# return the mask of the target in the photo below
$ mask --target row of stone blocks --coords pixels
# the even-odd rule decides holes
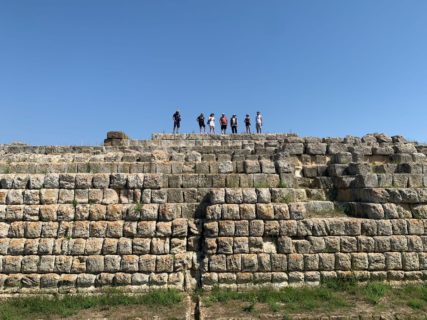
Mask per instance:
[[[358,252],[356,253],[330,253],[308,254],[269,254],[265,253],[257,254],[239,254],[227,255],[217,254],[205,259],[204,264],[206,271],[213,272],[280,272],[331,271],[389,271],[393,270],[410,271],[424,271],[427,273],[427,252],[400,252],[368,253]]]
[[[75,175],[67,174],[58,174],[39,175],[3,175],[0,181],[1,189],[30,189],[34,190],[41,189],[55,189],[78,190],[97,189],[132,190],[170,188],[222,188],[227,187],[238,188],[269,187],[276,188],[280,186],[280,175],[278,174],[183,174],[128,174],[79,174]],[[70,177],[70,183],[63,180],[57,180],[61,176],[65,176]],[[122,179],[120,183],[112,178],[110,183],[110,177],[114,177]]]
[[[306,201],[310,198],[321,199],[326,199],[326,194],[324,190],[313,190],[282,188],[229,188],[225,189],[219,188],[187,188],[183,189],[179,188],[164,188],[155,190],[147,189],[137,189],[133,190],[125,189],[120,190],[114,189],[40,189],[36,190],[16,189],[0,189],[0,205],[40,205],[63,204],[72,204],[76,206],[80,204],[88,204],[92,205],[99,204],[107,205],[114,204],[158,204],[173,203],[179,205],[183,203],[191,204],[205,202],[209,201],[214,204],[219,204],[223,203],[236,204],[249,203],[247,204],[264,203],[281,203]],[[331,203],[324,202],[329,208]],[[402,192],[407,191],[404,188]]]
[[[56,273],[60,274],[67,273],[87,273],[98,274],[104,272],[121,272],[132,273],[136,272],[153,273],[169,273],[178,272],[192,268],[193,260],[192,254],[180,253],[176,254],[166,254],[162,255],[156,254],[151,255],[147,254],[141,255],[93,255],[85,256],[49,255],[1,256],[0,272],[8,274],[23,273]]]
[[[188,282],[194,289],[195,285],[195,280],[191,275],[184,272],[164,273],[127,273],[121,272],[109,273],[106,272],[98,274],[83,273],[75,274],[62,274],[52,273],[40,274],[36,273],[22,274],[0,274],[0,288],[3,293],[9,294],[18,293],[22,294],[59,293],[92,292],[104,286],[125,286],[128,291],[137,292],[144,292],[150,289],[164,288],[174,288],[180,290],[185,290]]]
[[[235,290],[244,290],[258,288],[263,286],[268,287],[279,287],[309,285],[319,285],[322,281],[326,281],[332,279],[354,279],[360,282],[371,280],[374,281],[388,281],[392,282],[413,281],[423,281],[427,280],[427,270],[411,271],[396,270],[386,271],[362,271],[310,271],[302,272],[298,271],[288,272],[225,272],[218,273],[214,272],[207,272],[202,274],[202,286],[204,290],[210,290],[218,286]]]
[[[110,238],[133,237],[186,237],[189,235],[197,235],[199,232],[198,227],[192,220],[182,219],[176,219],[172,221],[141,221],[137,222],[133,221],[89,221],[85,220],[81,221],[65,222],[22,222],[0,223],[0,240],[11,238],[26,238],[30,239],[43,238],[70,237],[79,238],[87,238],[94,237],[101,238],[105,237]]]

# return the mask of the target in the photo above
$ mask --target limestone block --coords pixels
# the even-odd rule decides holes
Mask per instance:
[[[275,237],[279,236],[280,232],[280,226],[278,221],[265,221],[264,228],[264,235],[270,237]]]
[[[361,234],[364,235],[369,236],[373,236],[378,234],[378,226],[376,222],[377,221],[369,220],[363,220],[361,224]]]
[[[139,257],[136,255],[123,255],[121,261],[121,271],[126,272],[137,272],[139,269]]]
[[[23,273],[37,273],[38,269],[39,261],[39,256],[35,255],[27,255],[22,258],[22,262],[21,264]]]
[[[31,189],[40,189],[43,187],[44,179],[44,175],[36,174],[38,175],[33,174],[29,176],[29,178],[28,187]]]
[[[41,255],[52,254],[53,251],[54,239],[52,239],[42,238],[41,240],[40,238],[38,252]]]
[[[226,261],[226,256],[224,255],[214,255],[216,256],[211,256],[209,259],[209,271],[212,272],[224,272],[227,270]]]
[[[370,270],[385,270],[385,258],[384,254],[378,253],[368,253],[369,269]]]
[[[170,222],[157,222],[156,227],[156,236],[163,237],[170,237],[172,234],[172,223]]]
[[[58,221],[70,221],[74,220],[75,214],[75,209],[73,205],[62,204],[58,206],[57,213],[57,217]]]
[[[261,172],[261,169],[260,164],[258,160],[245,160],[243,163],[244,172],[248,174],[259,173]]]
[[[233,162],[231,161],[221,161],[220,163],[219,161],[217,168],[217,172],[221,174],[233,173],[234,169]]]
[[[242,189],[232,189],[229,188],[225,189],[225,199],[226,203],[234,204],[238,204],[243,203],[243,196]]]
[[[271,204],[257,204],[256,206],[256,210],[257,218],[263,220],[270,220],[274,219],[274,212],[273,205]]]
[[[92,274],[79,274],[77,277],[76,283],[77,287],[88,288],[86,287],[91,287],[95,285],[96,275]]]
[[[138,236],[145,237],[153,237],[156,233],[156,222],[154,221],[139,221],[137,225],[137,232]]]
[[[28,238],[40,238],[42,226],[43,224],[39,222],[26,222],[25,225],[25,237]]]
[[[390,242],[390,237],[386,236],[382,237],[374,237],[375,245],[375,251],[378,252],[385,252],[390,251],[391,247]]]
[[[104,189],[103,194],[102,204],[111,204],[118,203],[119,201],[119,199],[117,191],[113,189]]]
[[[252,189],[242,189],[243,203],[246,204],[253,204],[257,203],[257,194],[256,190]]]
[[[151,202],[154,203],[166,203],[167,201],[167,191],[163,190],[152,190],[151,195]]]
[[[169,254],[170,250],[170,245],[169,240],[168,238],[164,239],[158,238],[153,238],[151,242],[151,253],[156,255],[157,254]]]
[[[249,239],[246,237],[236,237],[234,238],[233,247],[233,251],[235,254],[244,253],[248,253],[250,252],[249,247]]]
[[[180,211],[181,207],[177,204],[172,204],[166,203],[164,204],[160,204],[159,209],[158,216],[159,220],[167,221],[171,221],[180,216],[181,212]]]
[[[210,237],[215,237],[217,236],[219,231],[218,222],[208,222],[204,224],[204,232],[205,236]]]
[[[419,261],[418,254],[413,252],[403,252],[402,254],[402,258],[403,270],[411,271],[414,270],[418,270],[419,268]]]
[[[232,254],[233,252],[233,238],[231,237],[219,237],[217,240],[217,250],[218,254]]]
[[[240,209],[239,205],[235,204],[225,204],[223,205],[222,206],[222,219],[240,219]]]
[[[305,203],[299,202],[289,203],[289,210],[290,218],[296,220],[300,220],[304,218],[306,214],[306,208]]]
[[[264,235],[264,221],[260,220],[253,220],[251,221],[250,222],[250,228],[249,226],[250,231],[250,235],[256,237],[260,237]]]
[[[103,196],[103,190],[99,189],[91,189],[89,190],[88,191],[88,203],[93,204],[97,204],[102,202]]]
[[[132,274],[132,279],[131,281],[133,286],[148,286],[149,282],[149,275],[147,274],[139,273],[136,273]]]
[[[144,188],[149,189],[158,189],[162,187],[163,181],[163,175],[161,174],[150,174],[144,176]]]
[[[256,209],[255,205],[251,204],[241,204],[239,207],[240,214],[240,218],[243,219],[251,220],[256,218]]]
[[[236,221],[234,222],[235,226],[235,236],[237,236],[244,237],[249,236],[249,222],[246,220],[242,220],[240,221]]]
[[[121,256],[117,255],[105,255],[104,258],[104,262],[103,264],[105,272],[116,272],[120,270],[121,264]]]
[[[258,258],[257,254],[243,254],[241,255],[241,259],[242,271],[252,272],[257,271],[258,271]]]
[[[19,205],[23,204],[23,191],[25,190],[18,189],[16,190],[12,190],[8,191],[7,195],[6,202],[8,205]]]
[[[348,253],[352,252],[356,252],[358,248],[357,247],[357,241],[356,237],[350,237],[344,236],[346,237],[340,237],[340,248],[341,252]]]
[[[225,203],[225,189],[211,189],[209,196],[211,205],[212,204],[221,204]]]
[[[13,255],[22,255],[24,251],[25,239],[21,239],[21,238],[19,239],[11,239],[9,243],[8,254]]]
[[[104,239],[98,238],[89,238],[86,242],[85,250],[85,254],[88,255],[97,255],[101,254],[102,250],[102,247]]]
[[[280,230],[280,235],[283,236],[296,236],[297,234],[297,222],[293,220],[281,220],[280,222],[279,220]]]
[[[257,190],[256,188],[257,198],[257,202],[260,203],[270,203],[271,201],[271,197],[270,190],[267,188],[258,188]]]
[[[55,173],[49,173],[44,176],[44,180],[43,187],[46,189],[58,189],[59,187],[59,174]]]
[[[418,236],[407,236],[408,246],[408,250],[411,251],[420,252],[418,251],[423,251],[423,240]]]
[[[74,201],[72,201],[73,203],[78,204],[85,204],[89,203],[89,190],[85,189],[76,189],[74,192]]]
[[[117,253],[118,241],[117,239],[106,238],[103,243],[102,254],[107,255],[115,254]]]
[[[321,155],[326,154],[327,144],[323,143],[308,143],[306,147],[306,153],[312,155]]]
[[[331,253],[320,253],[319,256],[319,269],[322,271],[330,271],[335,270],[335,255]]]
[[[390,239],[390,246],[392,251],[398,251],[396,252],[407,251],[408,249],[408,242],[406,237],[404,236],[391,236]]]
[[[219,221],[218,226],[219,224],[219,235],[222,236],[234,236],[235,230],[235,225],[234,221],[228,220],[224,220],[226,221]]]
[[[49,274],[41,275],[40,280],[40,287],[43,288],[57,288],[60,280],[60,276],[56,274],[51,273]]]
[[[35,205],[40,203],[40,194],[39,190],[24,190],[23,195],[23,202],[24,204]]]
[[[241,256],[237,254],[233,255],[231,255],[226,257],[226,263],[227,271],[230,272],[237,272],[241,271]]]
[[[340,237],[330,236],[324,238],[325,242],[325,246],[326,252],[339,252],[340,250]]]
[[[174,255],[187,252],[187,241],[186,239],[176,238],[171,238],[170,241],[170,253]]]
[[[59,177],[59,188],[62,189],[75,189],[75,178],[76,178],[74,174],[60,174]]]
[[[270,272],[271,270],[271,263],[270,254],[262,253],[261,253],[257,255],[258,259],[258,270],[261,272]],[[269,280],[268,282],[270,282]]]

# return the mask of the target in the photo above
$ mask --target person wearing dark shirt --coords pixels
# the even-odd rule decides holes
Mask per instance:
[[[237,129],[238,123],[237,116],[234,114],[231,119],[230,121],[232,132],[233,134],[237,134]]]
[[[181,118],[181,116],[179,110],[177,110],[173,115],[173,123],[174,121],[173,133],[179,133]]]
[[[205,117],[203,113],[202,113],[198,116],[197,120],[199,125],[200,130],[200,134],[202,134],[202,130],[203,128],[203,133],[207,133],[206,132]]]
[[[246,133],[249,134],[251,134],[251,122],[249,114],[247,114],[244,120],[246,129]]]
[[[228,123],[228,120],[226,116],[224,115],[226,114],[222,114],[221,118],[220,119],[221,130],[221,134],[226,134],[227,127]]]

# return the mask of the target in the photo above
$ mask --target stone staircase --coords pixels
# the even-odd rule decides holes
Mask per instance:
[[[424,280],[427,276],[427,175],[426,146],[408,142],[402,136],[391,137],[381,134],[340,138],[305,138],[284,134],[242,135],[186,135],[154,134],[152,140],[142,141],[130,140],[124,133],[108,133],[104,146],[48,146],[0,145],[0,286],[2,294],[26,293],[91,292],[107,286],[121,286],[130,291],[145,291],[151,288],[173,287],[182,290],[223,286],[237,289],[263,285],[274,286],[317,284],[325,278],[353,277],[363,281],[370,279],[397,281]]]

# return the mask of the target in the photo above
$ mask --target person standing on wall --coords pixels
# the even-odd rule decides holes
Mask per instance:
[[[258,110],[256,117],[256,128],[258,134],[262,133],[263,119],[261,114]]]
[[[226,134],[227,127],[228,123],[228,119],[227,118],[224,113],[223,115],[222,113],[220,120],[221,130],[221,134]]]
[[[202,113],[198,116],[197,120],[199,125],[200,130],[200,134],[202,134],[202,130],[203,128],[203,133],[207,133],[206,132],[205,117],[203,113]]]
[[[231,119],[230,122],[231,127],[232,131],[233,134],[237,134],[237,129],[238,123],[237,116],[234,114]]]
[[[208,119],[208,124],[210,129],[210,133],[216,134],[215,133],[215,120],[214,113],[211,113]]]
[[[173,115],[173,119],[174,125],[173,130],[173,134],[178,133],[179,133],[181,118],[181,116],[179,110],[177,110]]]
[[[245,125],[246,129],[246,134],[251,134],[251,122],[249,114],[246,114],[246,116],[244,120]]]

